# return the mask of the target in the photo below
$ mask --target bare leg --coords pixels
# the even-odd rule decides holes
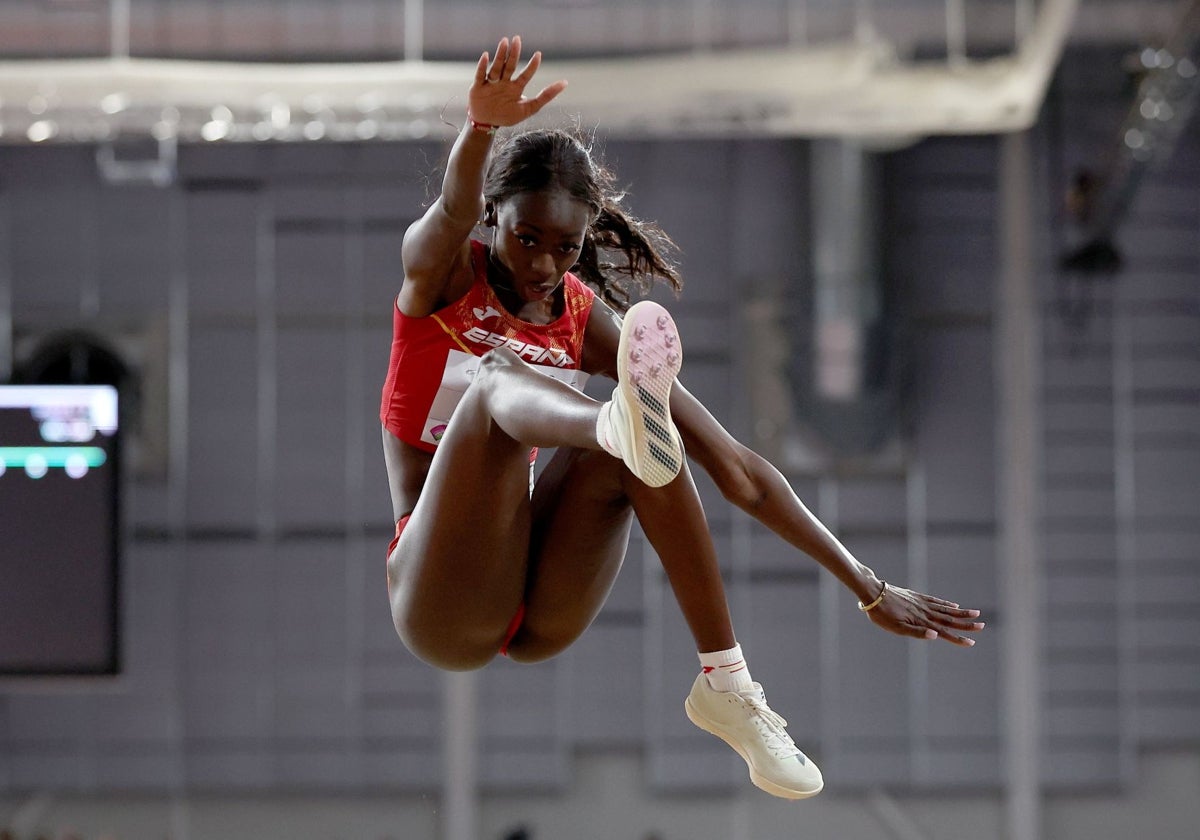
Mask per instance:
[[[510,621],[525,597],[532,529],[532,508],[528,492],[528,458],[530,445],[568,446],[597,449],[595,423],[599,405],[589,398],[530,369],[510,351],[497,350],[484,356],[477,378],[460,403],[435,456],[410,521],[388,563],[390,599],[397,632],[413,652],[435,665],[453,669],[479,667],[495,656]],[[614,553],[611,539],[599,541],[619,566],[625,543]],[[628,524],[611,516],[610,529],[628,531]]]
[[[495,656],[511,619],[523,601],[527,606],[525,622],[509,648],[512,658],[528,662],[555,655],[577,638],[595,617],[610,590],[625,554],[632,513],[636,513],[664,566],[701,652],[733,647],[733,634],[714,549],[694,485],[686,470],[665,488],[651,489],[632,476],[621,462],[598,450],[594,435],[598,403],[530,369],[510,352],[488,353],[477,379],[460,404],[441,444],[412,517],[388,563],[392,612],[398,633],[414,653],[443,668],[477,668]],[[529,445],[563,446],[542,476],[532,502],[527,494]]]
[[[725,650],[736,644],[716,555],[696,490],[686,466],[676,479],[662,488],[650,488],[633,476],[621,462],[603,453],[560,450],[542,475],[534,494],[534,532],[526,599],[527,611],[524,623],[510,644],[509,656],[518,661],[539,661],[563,651],[588,627],[604,604],[625,555],[632,518],[635,514],[664,567],[700,651]]]
[[[626,555],[633,514],[625,494],[626,481],[637,482],[620,461],[603,452],[564,448],[557,451],[540,476],[533,495],[533,527],[525,597],[526,611],[523,623],[509,645],[508,656],[516,661],[533,662],[547,659],[566,649],[591,624],[606,600]]]
[[[653,490],[632,479],[629,490],[634,509],[645,534],[658,555],[678,603],[700,652],[726,650],[733,647],[736,642],[716,550],[698,494],[686,462],[680,475],[664,488]]]

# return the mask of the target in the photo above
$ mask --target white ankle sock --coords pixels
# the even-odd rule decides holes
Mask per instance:
[[[611,400],[601,405],[597,419],[596,430],[596,438],[602,449],[617,458],[622,458],[622,454],[615,442],[609,439],[610,415],[613,405]]]
[[[736,644],[732,649],[713,652],[702,652],[698,654],[702,668],[710,686],[713,690],[726,692],[752,689],[750,672],[743,656],[740,644]]]

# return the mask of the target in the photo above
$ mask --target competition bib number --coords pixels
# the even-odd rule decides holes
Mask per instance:
[[[452,348],[448,354],[440,386],[435,396],[423,429],[421,440],[434,445],[439,443],[446,430],[450,418],[478,371],[482,358]],[[578,390],[582,390],[589,377],[587,373],[574,369],[567,369],[544,365],[530,364],[532,369],[544,375],[562,382]]]

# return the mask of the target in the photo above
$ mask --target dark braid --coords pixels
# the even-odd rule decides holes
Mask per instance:
[[[671,259],[677,249],[671,239],[655,224],[640,221],[627,214],[619,205],[623,195],[614,188],[614,174],[594,160],[588,148],[578,136],[561,130],[533,130],[513,135],[495,152],[489,165],[484,188],[484,199],[495,206],[514,195],[556,186],[592,207],[595,217],[586,234],[574,272],[597,291],[606,302],[621,311],[629,306],[633,289],[647,294],[656,278],[678,292],[682,287],[682,281]]]

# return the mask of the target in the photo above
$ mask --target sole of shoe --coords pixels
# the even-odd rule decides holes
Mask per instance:
[[[630,308],[624,317],[618,351],[618,385],[629,413],[625,431],[632,444],[630,469],[648,486],[657,487],[667,484],[677,476],[682,466],[683,449],[671,417],[669,405],[670,392],[682,364],[682,349],[675,323],[665,308],[652,301],[641,301]]]
[[[715,724],[709,721],[697,711],[689,698],[685,700],[685,713],[695,726],[719,738],[729,745],[746,763],[752,783],[760,789],[776,797],[791,800],[807,799],[817,795],[823,790],[823,783],[814,789],[801,790],[784,787],[764,777],[757,771],[749,757],[734,737]]]

